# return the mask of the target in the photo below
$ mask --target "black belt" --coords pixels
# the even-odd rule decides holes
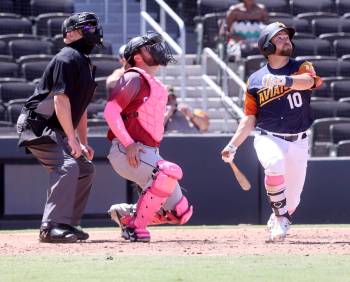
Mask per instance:
[[[263,135],[271,135],[278,138],[282,139],[286,141],[293,142],[298,140],[298,136],[299,136],[298,134],[285,136],[284,135],[274,134],[268,134],[266,131],[260,130],[260,134]],[[301,139],[305,139],[307,136],[306,132],[305,134],[304,132],[301,137]]]

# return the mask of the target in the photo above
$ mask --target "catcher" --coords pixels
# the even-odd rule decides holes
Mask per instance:
[[[155,76],[160,66],[165,66],[174,60],[168,45],[158,33],[152,32],[132,39],[127,43],[124,53],[126,64],[126,73],[118,80],[106,105],[104,114],[109,127],[108,137],[112,144],[108,158],[115,171],[121,176],[138,184],[143,190],[138,200],[135,214],[123,213],[118,205],[113,205],[109,211],[112,217],[122,228],[124,238],[134,242],[150,242],[150,235],[147,226],[155,222],[182,224],[186,223],[192,215],[193,209],[189,204],[187,198],[183,195],[178,182],[182,177],[182,171],[179,166],[163,159],[159,153],[159,147],[164,131],[164,118],[168,96],[166,88]]]

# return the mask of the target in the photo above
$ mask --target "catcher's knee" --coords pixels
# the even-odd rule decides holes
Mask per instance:
[[[165,198],[169,197],[175,189],[177,181],[182,178],[182,171],[180,167],[174,163],[169,162],[164,160],[162,160],[157,163],[157,167],[153,173],[153,182],[149,190],[155,195],[160,197]]]

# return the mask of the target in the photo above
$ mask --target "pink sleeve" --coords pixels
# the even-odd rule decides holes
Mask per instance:
[[[104,116],[107,123],[109,127],[118,140],[120,141],[125,148],[129,146],[131,144],[135,141],[131,138],[126,129],[123,121],[121,115],[122,110],[119,104],[114,99],[107,102],[104,112]]]

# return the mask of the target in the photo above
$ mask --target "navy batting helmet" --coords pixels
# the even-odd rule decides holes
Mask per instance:
[[[149,51],[156,63],[160,65],[166,66],[170,62],[176,62],[172,55],[170,48],[166,42],[165,42],[160,34],[156,32],[147,32],[147,34],[142,36],[138,36],[131,39],[126,45],[124,53],[124,57],[127,62],[131,60],[133,55],[139,51],[141,47],[145,46],[149,46]]]
[[[95,44],[101,44],[102,46],[103,40],[103,31],[98,18],[95,13],[89,12],[81,12],[72,15],[66,19],[64,21],[62,25],[62,34],[65,39],[67,32],[69,32],[77,29],[81,29],[83,33],[84,37],[86,37],[90,40]]]
[[[285,30],[289,35],[291,41],[295,33],[295,29],[294,28],[286,27],[283,23],[277,22],[275,22],[268,25],[264,28],[260,34],[258,42],[258,46],[260,51],[266,58],[270,55],[275,53],[276,49],[275,45],[271,43],[271,39],[279,32],[283,30]]]

